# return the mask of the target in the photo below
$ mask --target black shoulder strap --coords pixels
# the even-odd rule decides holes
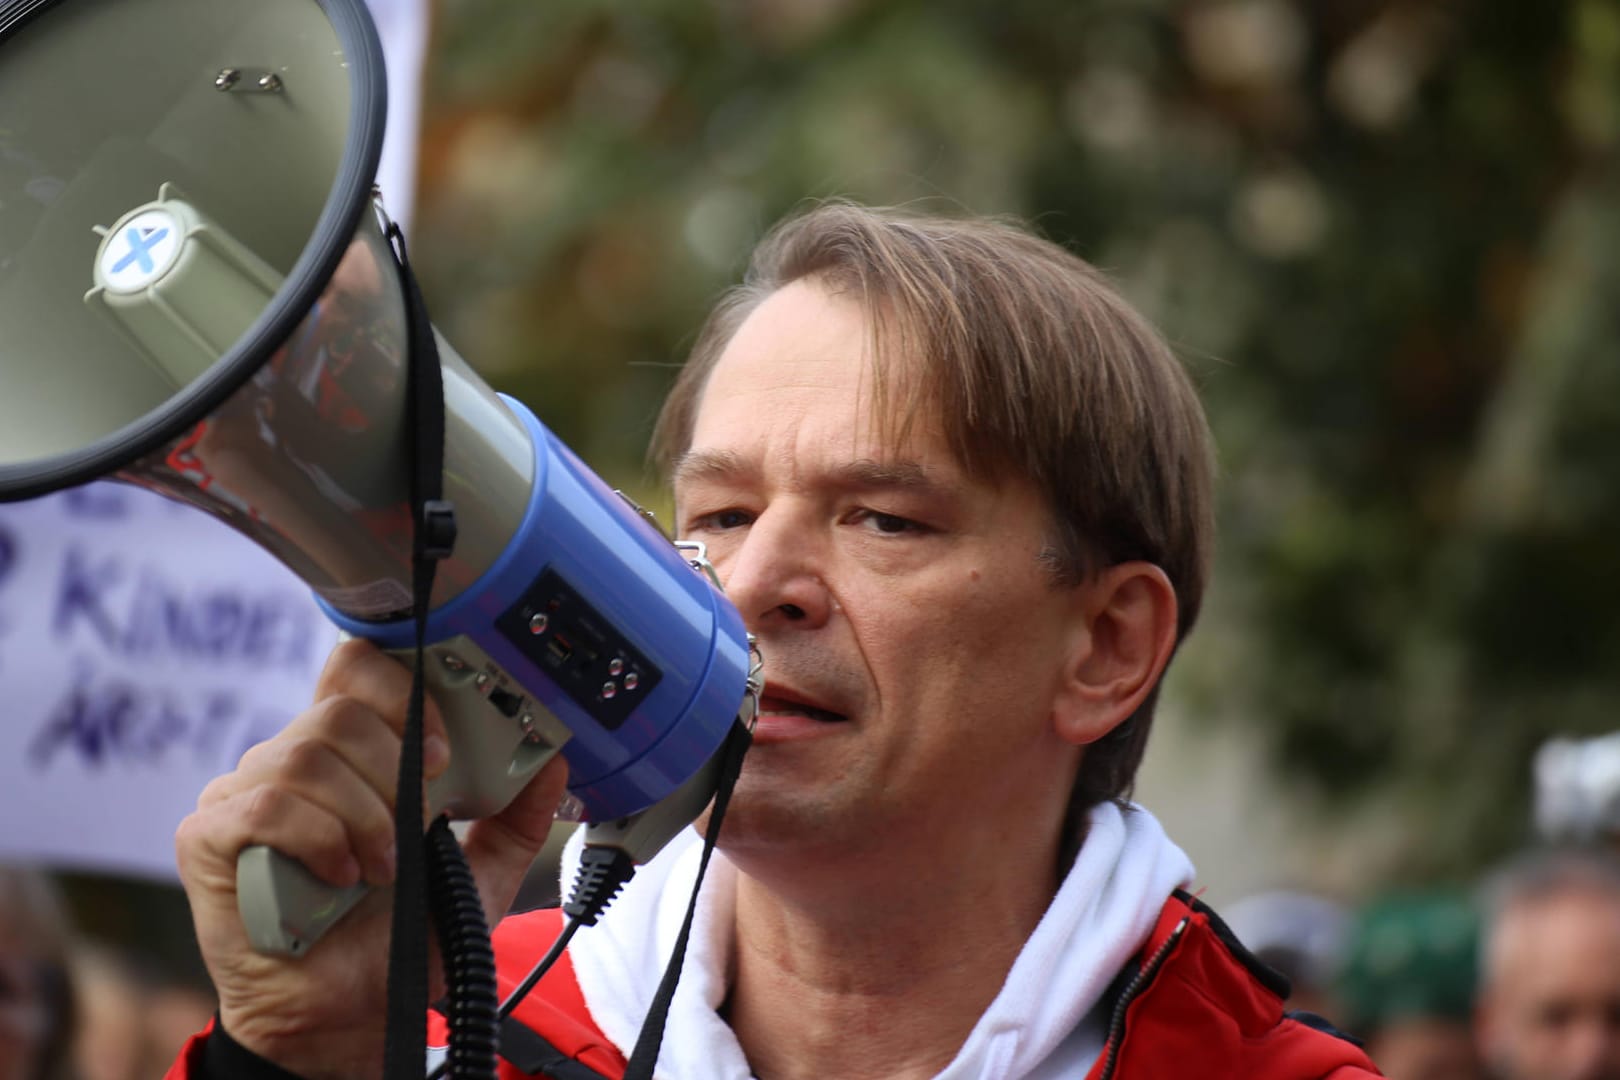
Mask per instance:
[[[699,894],[746,753],[751,743],[751,729],[739,720],[733,723],[721,750],[722,764],[703,844],[696,877],[683,922],[664,973],[627,1064],[624,1080],[652,1080],[664,1033],[669,1010],[682,969],[696,911]]]
[[[386,233],[395,253],[406,307],[409,335],[406,414],[410,457],[410,500],[413,519],[412,583],[415,659],[396,788],[401,794],[423,790],[422,752],[425,687],[422,675],[426,627],[437,561],[449,554],[455,538],[453,509],[441,498],[444,448],[444,401],[439,358],[432,328],[407,256],[403,233],[391,222]],[[387,1022],[384,1051],[384,1078],[406,1080],[423,1075],[428,968],[426,869],[422,799],[413,796],[396,798],[396,872],[387,982]]]
[[[500,1039],[501,1057],[526,1075],[554,1080],[611,1080],[590,1067],[566,1055],[535,1031],[509,1015],[501,1024]]]

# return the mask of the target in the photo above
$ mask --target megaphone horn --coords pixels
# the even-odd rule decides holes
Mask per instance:
[[[360,0],[0,0],[0,327],[7,392],[0,396],[0,499],[21,499],[107,474],[181,500],[226,521],[278,557],[308,584],[339,627],[404,655],[413,638],[406,376],[409,340],[400,272],[371,192],[381,144],[385,84],[375,32]],[[499,810],[559,750],[570,762],[568,814],[619,834],[640,859],[658,848],[706,803],[715,755],[758,687],[759,672],[740,618],[716,585],[516,401],[496,394],[439,338],[444,407],[444,496],[454,504],[459,537],[432,587],[425,677],[451,730],[453,770],[429,787],[430,806],[466,817]],[[239,866],[244,916],[260,949],[298,953],[352,903],[275,853],[258,852]],[[139,57],[108,79],[112,58]]]

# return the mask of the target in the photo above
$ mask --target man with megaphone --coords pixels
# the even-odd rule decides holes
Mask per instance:
[[[1322,1025],[1285,1015],[1286,983],[1247,953],[1211,910],[1186,892],[1194,869],[1146,809],[1125,802],[1144,749],[1162,674],[1199,610],[1213,542],[1210,437],[1191,382],[1158,334],[1088,265],[1054,245],[1002,223],[921,218],[833,203],[789,219],[760,244],[746,279],[712,313],[661,414],[654,453],[673,481],[679,536],[701,542],[765,662],[754,734],[696,910],[683,972],[667,997],[659,981],[708,851],[690,830],[653,858],[505,1020],[502,1075],[622,1076],[651,1011],[665,1031],[655,1075],[670,1078],[1118,1078],[1202,1075],[1350,1080],[1377,1073],[1360,1051]],[[259,844],[297,860],[331,887],[392,882],[395,767],[411,679],[372,645],[351,641],[333,653],[313,706],[207,790],[178,835],[179,864],[221,1007],[217,1024],[188,1048],[171,1076],[349,1078],[381,1076],[387,914],[373,893],[299,958],[264,955],[244,931],[237,895],[238,853]],[[465,844],[485,909],[498,917],[544,837],[567,778],[553,758],[500,813],[473,825]],[[503,989],[511,989],[563,930],[554,911],[509,917],[494,934]],[[453,754],[437,709],[428,708],[423,763],[432,779]]]
[[[380,46],[361,0],[0,0],[0,209],[0,499],[22,499],[111,474],[223,519],[290,567],[349,636],[326,665],[313,705],[208,787],[177,835],[178,863],[220,1005],[217,1022],[183,1051],[174,1078],[419,1078],[429,1026],[434,1075],[695,1080],[818,1076],[992,1080],[1197,1075],[1353,1080],[1373,1067],[1353,1045],[1283,1013],[1286,987],[1188,893],[1193,867],[1146,810],[1126,804],[1166,665],[1199,611],[1213,539],[1209,432],[1192,386],[1161,338],[1087,264],[1018,228],[827,205],[784,223],[761,244],[746,281],[714,310],[662,413],[654,451],[675,487],[677,544],[599,479],[520,402],[497,395],[436,335],[375,187],[386,101]],[[568,902],[489,930],[557,817],[587,823],[563,852]],[[462,851],[445,821],[471,820]]]

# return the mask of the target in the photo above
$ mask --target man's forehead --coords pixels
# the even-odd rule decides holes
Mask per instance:
[[[705,479],[741,477],[751,472],[816,475],[859,487],[922,487],[966,472],[954,450],[937,399],[924,389],[921,366],[905,347],[878,347],[863,305],[808,278],[778,289],[753,311],[724,348],[695,398],[687,451],[672,464],[671,477],[678,485]]]
[[[1587,890],[1569,890],[1520,900],[1500,911],[1487,943],[1487,953],[1495,967],[1503,965],[1538,967],[1544,964],[1552,951],[1560,951],[1560,946],[1575,944],[1574,952],[1600,956],[1612,955],[1602,950],[1620,945],[1620,896]]]
[[[930,377],[920,342],[907,340],[889,320],[875,322],[859,300],[812,277],[795,280],[771,292],[742,321],[725,344],[705,378],[696,403],[700,411],[708,398],[734,393],[817,388],[844,391],[864,402],[923,404],[921,390]]]

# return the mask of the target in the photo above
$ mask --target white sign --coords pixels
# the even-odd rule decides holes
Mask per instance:
[[[0,803],[10,827],[0,832],[0,859],[80,866],[173,878],[173,830],[211,778],[231,768],[246,748],[273,733],[306,705],[336,631],[295,576],[250,541],[195,510],[128,486],[106,482],[3,508],[0,515]]]

